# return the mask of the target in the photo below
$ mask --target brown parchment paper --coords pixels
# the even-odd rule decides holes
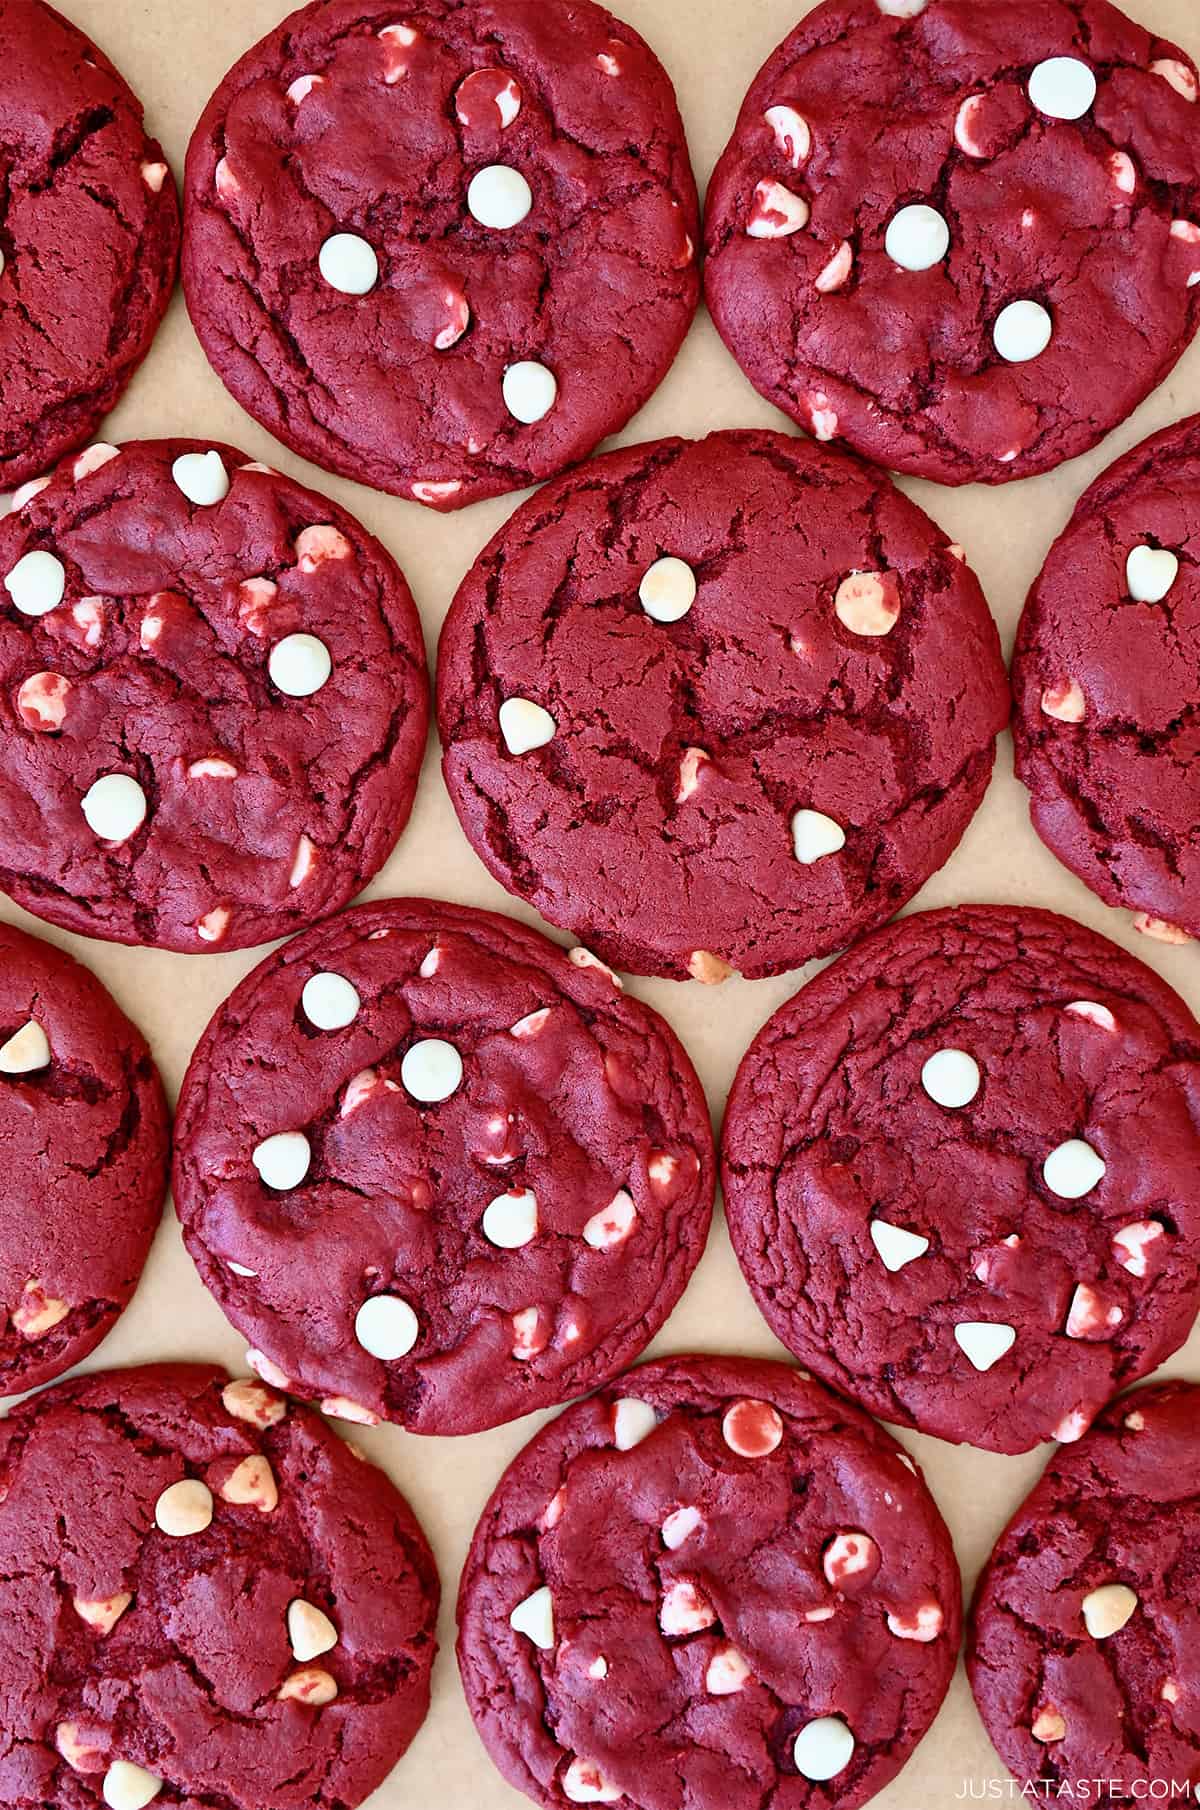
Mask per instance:
[[[529,1801],[504,1785],[477,1740],[463,1701],[452,1651],[457,1580],[474,1523],[496,1479],[544,1417],[535,1416],[465,1441],[420,1439],[389,1426],[350,1435],[406,1491],[434,1544],[445,1595],[432,1713],[407,1756],[371,1802],[371,1810],[515,1810]],[[505,497],[445,518],[326,475],[287,452],[237,407],[205,363],[178,292],[150,356],[104,433],[109,440],[176,434],[227,441],[334,496],[377,533],[403,565],[421,608],[430,656],[450,597],[479,551],[516,505]],[[903,485],[965,549],[984,586],[1009,649],[1025,593],[1080,492],[1106,464],[1150,433],[1200,408],[1200,343],[1158,392],[1096,451],[1051,475],[995,490]],[[228,66],[290,10],[286,0],[54,0],[115,61],[145,103],[150,130],[161,138],[179,178],[191,127]],[[916,907],[991,900],[1057,908],[1114,939],[1159,970],[1200,1011],[1200,946],[1168,948],[1134,933],[1129,914],[1105,908],[1044,849],[1032,830],[1006,736],[988,797],[951,862],[921,892]],[[809,7],[806,0],[609,0],[653,45],[675,80],[702,189],[728,135],[745,91],[764,59]],[[265,951],[190,957],[88,941],[43,925],[0,896],[0,915],[76,953],[96,971],[147,1033],[172,1096],[208,1016]],[[199,1282],[168,1210],[137,1297],[87,1368],[173,1358],[211,1359],[242,1370],[244,1346]],[[668,1016],[696,1062],[717,1124],[737,1061],[756,1030],[800,982],[797,974],[770,981],[732,981],[722,988],[633,979],[629,989]],[[1023,1458],[1002,1458],[905,1432],[955,1535],[967,1591],[1000,1530],[1044,1465],[1049,1447]],[[431,744],[412,823],[368,896],[432,895],[537,919],[491,880],[458,829]],[[702,312],[667,382],[621,437],[626,443],[723,427],[789,427],[741,375]],[[881,1810],[936,1810],[990,1790],[1002,1802],[1009,1779],[982,1730],[961,1667],[940,1718],[897,1780],[874,1800]],[[750,1301],[718,1215],[703,1263],[652,1352],[697,1349],[785,1357]],[[1129,14],[1200,55],[1198,0],[1123,0]],[[1200,1333],[1164,1372],[1200,1379]]]

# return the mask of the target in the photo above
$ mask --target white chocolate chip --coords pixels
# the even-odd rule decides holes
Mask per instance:
[[[253,1454],[242,1460],[219,1488],[218,1492],[222,1499],[230,1504],[254,1507],[262,1514],[272,1513],[278,1505],[278,1489],[273,1472],[266,1458],[259,1454]]]
[[[131,1761],[117,1760],[110,1764],[105,1774],[102,1791],[104,1802],[112,1810],[144,1810],[162,1791],[164,1780]]]
[[[561,1780],[562,1791],[569,1802],[581,1804],[605,1804],[617,1802],[624,1794],[621,1787],[611,1782],[594,1762],[577,1757],[572,1759]]]
[[[629,1451],[652,1433],[657,1425],[657,1416],[651,1405],[637,1398],[621,1398],[614,1403],[612,1411],[614,1442],[618,1451]]]
[[[197,922],[196,928],[197,934],[202,941],[212,943],[219,942],[225,934],[231,920],[231,912],[226,906],[217,906],[207,913]]]
[[[1072,724],[1083,721],[1086,715],[1086,700],[1082,688],[1073,680],[1062,680],[1042,691],[1040,703],[1042,712],[1053,719]]]
[[[272,581],[258,575],[241,581],[238,588],[239,596],[238,614],[241,621],[251,634],[261,638],[266,629],[269,611],[278,594],[278,586]],[[142,645],[147,646],[157,640],[162,628],[162,620],[148,615],[144,620],[142,631]]]
[[[437,350],[448,350],[458,343],[466,332],[471,320],[471,311],[465,296],[455,289],[447,288],[443,293],[442,300],[448,317],[435,335],[433,343]]]
[[[221,758],[205,757],[190,764],[187,770],[189,778],[196,779],[206,778],[229,779],[238,777],[238,769],[234,764]]]
[[[909,1263],[923,1256],[930,1249],[930,1242],[928,1238],[882,1220],[876,1219],[871,1221],[869,1229],[874,1246],[888,1272],[897,1273]]]
[[[1051,1707],[1044,1707],[1039,1713],[1032,1725],[1031,1732],[1034,1739],[1044,1744],[1061,1741],[1067,1733],[1067,1724],[1059,1711]]]
[[[510,1027],[509,1035],[519,1040],[532,1040],[541,1034],[550,1015],[550,1008],[542,1008],[525,1016]]]
[[[401,1062],[401,1079],[405,1088],[412,1097],[424,1103],[440,1103],[451,1097],[463,1081],[463,1064],[460,1054],[453,1045],[443,1039],[422,1039],[410,1046]]]
[[[980,1372],[987,1372],[1014,1346],[1017,1331],[1011,1325],[988,1322],[963,1322],[954,1326],[954,1338],[975,1369]]]
[[[937,1603],[931,1601],[917,1606],[914,1610],[904,1613],[888,1613],[886,1619],[888,1628],[894,1637],[923,1644],[931,1643],[940,1635],[944,1624],[943,1611]]]
[[[228,1267],[231,1273],[243,1278],[257,1278],[258,1272],[246,1266],[232,1260],[228,1260]]]
[[[110,1597],[94,1599],[73,1598],[73,1607],[80,1618],[87,1625],[102,1636],[108,1635],[133,1601],[131,1593],[118,1593]]]
[[[21,1299],[12,1314],[13,1326],[25,1340],[33,1341],[42,1338],[69,1315],[70,1307],[66,1301],[47,1294],[42,1283],[37,1278],[30,1278],[24,1283]]]
[[[463,486],[461,480],[418,480],[411,486],[414,499],[426,505],[435,505],[450,500],[462,490]]]
[[[1124,1627],[1138,1607],[1138,1599],[1134,1591],[1124,1584],[1110,1583],[1097,1588],[1084,1597],[1081,1607],[1083,1618],[1088,1634],[1095,1640],[1107,1639]]]
[[[718,1650],[709,1661],[705,1675],[705,1688],[709,1694],[719,1696],[735,1694],[741,1690],[750,1676],[750,1667],[742,1654],[734,1646],[727,1646]]]
[[[48,1066],[51,1059],[51,1049],[44,1029],[35,1020],[29,1020],[0,1047],[0,1073],[18,1075],[35,1072]]]
[[[169,172],[168,166],[164,162],[142,162],[140,172],[147,187],[151,192],[157,194],[161,192]]]
[[[71,607],[71,618],[83,634],[84,644],[91,649],[99,644],[103,632],[104,620],[104,598],[90,597],[80,600]]]
[[[272,1135],[259,1143],[252,1152],[252,1161],[265,1185],[280,1191],[287,1191],[299,1186],[307,1176],[311,1162],[311,1148],[308,1138],[300,1131],[289,1131]]]
[[[823,392],[817,392],[805,399],[808,408],[811,431],[818,442],[827,443],[837,437],[840,425],[838,415],[829,402],[828,396]]]
[[[1053,322],[1049,312],[1040,304],[1028,298],[1013,302],[1004,308],[993,326],[993,340],[996,350],[1003,359],[1011,363],[1024,363],[1038,358],[1048,347],[1053,336]]]
[[[513,1314],[511,1320],[513,1336],[512,1355],[518,1361],[527,1362],[545,1350],[549,1339],[543,1328],[540,1309],[536,1306],[530,1306]]]
[[[732,966],[721,958],[706,950],[698,950],[691,953],[688,960],[688,971],[691,977],[703,985],[715,986],[724,984],[736,971]]]
[[[1059,1443],[1067,1444],[1077,1442],[1087,1430],[1091,1422],[1092,1414],[1080,1408],[1071,1411],[1053,1430],[1051,1438]]]
[[[175,484],[188,500],[197,506],[205,507],[217,505],[229,494],[230,482],[225,466],[218,452],[211,450],[204,453],[183,454],[172,463],[172,476]]]
[[[323,1398],[320,1403],[321,1411],[327,1416],[347,1423],[372,1427],[379,1424],[379,1416],[372,1410],[342,1395],[336,1395]]]
[[[722,1423],[722,1434],[727,1446],[738,1455],[750,1459],[758,1459],[768,1456],[778,1448],[783,1438],[783,1423],[781,1417],[771,1404],[759,1400],[743,1398],[732,1405],[725,1413]]]
[[[512,1611],[509,1618],[510,1626],[517,1632],[526,1636],[541,1650],[551,1650],[555,1643],[553,1601],[550,1589],[543,1585],[521,1601]]]
[[[11,499],[11,508],[13,512],[18,512],[48,487],[52,481],[52,476],[48,475],[28,481],[13,492]],[[3,263],[0,261],[0,275],[3,270]]]
[[[582,946],[575,946],[568,951],[568,961],[574,966],[582,970],[593,970],[603,975],[617,991],[623,991],[623,983],[615,972],[589,950]]]
[[[762,181],[756,187],[753,208],[746,227],[747,235],[755,239],[774,240],[790,237],[808,225],[811,214],[809,203],[776,181]]]
[[[1149,1250],[1164,1234],[1164,1226],[1155,1219],[1129,1223],[1113,1234],[1112,1241],[1119,1263],[1130,1273],[1141,1280],[1149,1273]]]
[[[986,157],[986,146],[979,138],[975,129],[977,115],[983,105],[984,97],[978,93],[967,97],[961,104],[956,115],[954,131],[955,142],[965,154],[977,158]]]
[[[75,1771],[87,1774],[104,1771],[103,1747],[83,1736],[78,1725],[74,1722],[64,1721],[57,1725],[54,1732],[55,1747],[61,1756]]]
[[[263,1430],[282,1421],[287,1414],[287,1405],[258,1384],[248,1379],[236,1379],[222,1389],[222,1405],[231,1417]]]
[[[1082,118],[1093,106],[1097,93],[1097,81],[1092,69],[1078,58],[1059,56],[1040,62],[1032,72],[1028,87],[1030,102],[1045,116],[1059,120],[1072,121]]]
[[[792,816],[791,825],[795,858],[802,865],[809,866],[840,851],[846,844],[845,830],[829,816],[810,809],[800,809]]]
[[[285,1372],[262,1352],[250,1347],[245,1354],[248,1367],[267,1384],[278,1389],[285,1390],[290,1386],[290,1380]]]
[[[1070,1139],[1053,1149],[1043,1162],[1042,1173],[1046,1186],[1059,1198],[1071,1200],[1080,1199],[1098,1185],[1106,1171],[1106,1165],[1094,1149],[1082,1139]]]
[[[1109,1033],[1116,1031],[1116,1020],[1112,1012],[1106,1007],[1093,1001],[1080,1000],[1069,1003],[1063,1009],[1067,1013]]]
[[[343,534],[331,524],[313,524],[302,530],[294,542],[299,570],[307,575],[313,574],[325,563],[346,561],[353,557],[353,547]]]
[[[816,1624],[825,1622],[833,1618],[837,1612],[835,1605],[822,1605],[803,1611],[803,1620],[808,1623]]]
[[[84,795],[81,804],[82,813],[89,827],[100,840],[115,845],[123,843],[136,833],[146,818],[147,810],[146,796],[140,784],[127,774],[113,773],[98,778]]]
[[[268,667],[270,678],[279,691],[288,697],[305,698],[317,693],[328,680],[332,671],[332,660],[326,645],[315,636],[303,633],[287,635],[274,645],[269,656]]]
[[[525,219],[532,209],[533,197],[529,183],[519,171],[504,165],[492,165],[479,170],[472,179],[467,192],[467,206],[474,219],[487,228],[503,231],[512,230]]]
[[[822,294],[832,293],[843,287],[849,279],[853,270],[853,249],[849,241],[842,241],[816,278],[814,284],[817,291]]]
[[[715,1611],[707,1599],[694,1583],[688,1580],[675,1580],[665,1590],[659,1613],[659,1624],[664,1634],[670,1637],[687,1636],[713,1625],[717,1619]]]
[[[808,123],[796,109],[789,105],[779,104],[768,108],[764,115],[765,122],[773,133],[778,151],[790,162],[792,168],[798,170],[807,160],[811,153],[812,137]]]
[[[1138,913],[1133,916],[1133,926],[1136,931],[1152,939],[1168,945],[1182,946],[1187,944],[1192,940],[1189,933],[1180,927],[1147,913]]]
[[[554,407],[558,396],[558,384],[554,373],[545,365],[537,361],[523,360],[506,367],[502,381],[502,393],[506,407],[513,418],[525,425],[533,425],[544,419]]]
[[[106,443],[95,443],[88,447],[75,458],[72,469],[73,480],[77,483],[120,456],[118,448]]]
[[[541,706],[526,698],[514,697],[505,700],[499,707],[498,718],[501,734],[510,753],[520,755],[537,749],[547,744],[554,738],[557,726],[554,718]]]
[[[309,1666],[296,1671],[287,1678],[277,1694],[277,1701],[297,1701],[311,1708],[321,1708],[334,1701],[338,1695],[338,1686],[332,1675],[322,1668]]]
[[[692,567],[675,556],[666,556],[655,561],[644,574],[639,587],[639,599],[645,614],[660,623],[673,623],[682,619],[691,610],[697,595],[697,581]]]
[[[226,157],[222,157],[214,168],[214,185],[218,196],[225,200],[229,200],[240,194],[242,185]]]
[[[885,239],[886,253],[893,263],[910,272],[922,272],[932,268],[944,260],[950,248],[950,229],[944,217],[935,209],[925,204],[912,204],[902,208],[894,215],[887,228]]]
[[[360,235],[341,231],[327,238],[321,246],[318,255],[318,268],[326,284],[340,293],[352,296],[364,296],[374,289],[379,279],[378,257],[372,245]]]
[[[310,1023],[320,1031],[333,1031],[345,1028],[352,1024],[360,1009],[361,999],[353,985],[342,976],[332,972],[322,971],[311,976],[304,986],[301,997],[302,1008]]]
[[[1158,59],[1150,63],[1150,72],[1164,78],[1174,90],[1186,100],[1194,104],[1198,97],[1198,87],[1195,74],[1190,66],[1176,59]]]
[[[519,1249],[526,1245],[536,1236],[538,1229],[537,1201],[534,1192],[528,1189],[510,1191],[496,1196],[486,1208],[482,1218],[482,1229],[485,1237],[494,1245],[502,1249]]]
[[[838,1533],[826,1547],[822,1556],[822,1568],[825,1578],[832,1586],[839,1587],[849,1578],[878,1568],[880,1558],[879,1549],[875,1541],[865,1533],[856,1531],[844,1532]]]
[[[670,1550],[678,1550],[696,1530],[703,1525],[703,1517],[699,1509],[693,1506],[687,1506],[672,1511],[663,1522],[661,1532],[664,1544]]]
[[[16,698],[18,712],[25,726],[34,732],[51,733],[59,731],[66,716],[67,700],[73,688],[67,678],[55,672],[44,671],[30,676],[19,687]]]
[[[1079,1339],[1106,1338],[1124,1319],[1124,1311],[1115,1304],[1107,1305],[1098,1291],[1089,1284],[1079,1283],[1074,1291],[1065,1327],[1066,1336]]]
[[[609,1668],[607,1659],[602,1655],[598,1655],[591,1663],[588,1668],[588,1676],[595,1680],[603,1680],[608,1676]]]
[[[155,1507],[155,1520],[159,1530],[173,1538],[190,1537],[205,1531],[211,1523],[213,1516],[213,1497],[207,1486],[199,1479],[183,1478],[164,1490],[158,1497]]]
[[[827,1716],[814,1719],[803,1726],[795,1737],[793,1755],[796,1766],[801,1775],[814,1782],[823,1782],[840,1774],[850,1762],[856,1746],[851,1730],[841,1718]],[[891,0],[891,4],[898,4],[900,0]],[[885,0],[878,0],[882,8]]]
[[[974,1100],[981,1084],[981,1074],[977,1063],[967,1052],[953,1048],[945,1048],[938,1051],[924,1063],[921,1074],[921,1081],[924,1091],[936,1104],[951,1110],[963,1108]]]
[[[1126,566],[1127,585],[1132,599],[1139,602],[1158,603],[1166,597],[1178,577],[1180,563],[1176,554],[1166,549],[1139,545],[1130,552]]]
[[[835,598],[835,613],[845,627],[857,635],[874,638],[889,634],[899,619],[901,611],[899,589],[895,573],[885,572],[854,572],[840,583]]]
[[[62,562],[53,554],[43,550],[34,550],[24,555],[6,575],[5,584],[15,607],[20,613],[32,617],[39,617],[52,611],[61,603],[66,587],[66,573]]]
[[[1136,192],[1137,184],[1137,171],[1132,159],[1125,152],[1113,152],[1109,159],[1109,166],[1114,184],[1120,194],[1130,196]]]
[[[406,1356],[416,1344],[419,1334],[419,1322],[416,1314],[408,1302],[397,1296],[383,1294],[370,1297],[360,1306],[355,1319],[355,1336],[362,1348],[381,1361],[395,1361]]]
[[[583,1240],[593,1249],[601,1250],[614,1248],[624,1243],[633,1230],[637,1217],[634,1201],[627,1191],[622,1189],[618,1191],[608,1205],[589,1218],[583,1228]]]
[[[461,123],[470,128],[498,122],[499,130],[505,130],[518,118],[523,102],[523,92],[519,83],[508,71],[500,68],[483,68],[466,77],[457,90],[455,100],[456,113]]]
[[[297,107],[317,88],[325,85],[325,78],[315,74],[304,74],[293,81],[286,90],[287,99]]]
[[[337,1646],[339,1638],[337,1627],[326,1613],[305,1599],[297,1597],[289,1603],[286,1616],[289,1643],[295,1659],[302,1664],[319,1657]]]
[[[1161,1700],[1174,1704],[1178,1702],[1180,1697],[1180,1688],[1175,1680],[1168,1678],[1162,1685],[1160,1693]]]
[[[301,835],[297,842],[289,877],[289,888],[295,889],[301,886],[315,868],[317,855],[315,846],[307,836]]]

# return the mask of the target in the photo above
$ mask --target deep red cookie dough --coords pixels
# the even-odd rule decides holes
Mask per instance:
[[[608,455],[548,487],[519,509],[481,555],[450,608],[441,638],[437,697],[446,782],[471,845],[500,882],[621,969],[716,982],[733,969],[758,978],[834,951],[893,914],[950,855],[984,793],[1009,704],[998,638],[978,583],[948,539],[881,474],[801,440],[756,431],[653,443]],[[655,620],[640,595],[663,561],[691,574],[696,601],[677,621]],[[553,732],[546,743],[515,753],[504,724],[514,702],[535,705]]]
[[[190,952],[221,952],[285,935],[344,905],[385,862],[409,815],[427,735],[428,695],[421,630],[408,586],[390,555],[357,521],[327,499],[225,447],[174,439],[94,447],[64,464],[0,528],[0,886],[37,916],[87,935]],[[103,794],[116,778],[116,804]]]
[[[510,1783],[550,1810],[567,1803],[616,1803],[631,1810],[759,1810],[763,1804],[855,1810],[896,1775],[933,1720],[954,1669],[960,1634],[960,1583],[948,1531],[912,1460],[870,1419],[784,1364],[684,1356],[636,1369],[551,1423],[518,1456],[499,1483],[476,1530],[460,1588],[458,1658],[469,1707],[494,1763]]]
[[[1030,791],[1033,825],[1052,851],[1107,903],[1134,909],[1136,927],[1161,941],[1182,942],[1200,934],[1200,581],[1200,416],[1149,439],[1119,461],[1087,490],[1031,591],[1019,629],[1013,668],[1017,772]]]
[[[643,1349],[669,1316],[705,1246],[713,1195],[712,1137],[703,1092],[684,1051],[662,1018],[624,994],[585,951],[566,952],[512,920],[445,904],[410,899],[360,907],[273,955],[232,994],[202,1037],[181,1092],[174,1193],[186,1241],[205,1282],[252,1345],[261,1373],[349,1419],[389,1418],[422,1433],[473,1433],[602,1384]]]
[[[1181,999],[1157,975],[1107,941],[1055,914],[991,905],[914,915],[859,944],[772,1016],[742,1061],[729,1100],[721,1147],[728,1228],[745,1275],[772,1330],[801,1360],[884,1419],[1000,1452],[1021,1452],[1046,1439],[1076,1440],[1116,1389],[1153,1369],[1186,1340],[1200,1304],[1200,1029]]]
[[[949,484],[1008,481],[1047,470],[1093,446],[1165,378],[1193,336],[1200,314],[1200,126],[1195,66],[1185,53],[1098,0],[829,0],[804,18],[756,77],[710,187],[706,225],[708,302],[721,335],[759,391],[820,439],[842,438],[880,464]]]
[[[248,1380],[235,1382],[208,1365],[163,1365],[94,1375],[59,1387],[16,1410],[0,1432],[0,1667],[5,1693],[5,1744],[0,1760],[0,1803],[12,1810],[95,1810],[95,1806],[153,1802],[157,1810],[352,1810],[378,1786],[411,1742],[428,1709],[439,1586],[430,1550],[407,1504],[382,1472],[363,1462],[317,1415]]]
[[[589,0],[382,0],[315,0],[249,51],[226,77],[199,122],[188,155],[184,280],[189,309],[208,358],[237,400],[289,446],[327,469],[446,510],[541,480],[581,459],[647,401],[673,361],[698,304],[696,191],[672,84],[639,34]],[[467,205],[479,182],[517,188],[518,201],[503,218]],[[336,262],[349,256],[350,294],[329,283],[320,262],[331,239]],[[507,384],[533,395],[534,409],[508,407]],[[548,403],[547,372],[558,390]]]
[[[29,1389],[65,1371],[99,1345],[134,1292],[160,1217],[168,1185],[168,1112],[160,1080],[145,1040],[96,978],[66,953],[0,922],[0,1158],[4,1179],[0,1192],[0,1396]]]
[[[996,1749],[1017,1777],[1047,1781],[1046,1800],[1071,1795],[1070,1782],[1084,1779],[1108,1782],[1091,1800],[1104,1806],[1161,1796],[1144,1782],[1195,1780],[1200,1761],[1196,1706],[1200,1698],[1200,1659],[1195,1636],[1200,1600],[1196,1555],[1200,1532],[1200,1388],[1174,1381],[1130,1393],[1111,1405],[1078,1447],[1059,1451],[1000,1539],[978,1584],[966,1663],[978,1708]]]
[[[82,32],[41,0],[0,0],[0,153],[4,166],[3,229],[0,235],[0,490],[18,486],[85,441],[119,398],[148,349],[168,302],[175,276],[179,239],[179,212],[175,186],[160,145],[145,133],[142,106],[113,66]]]

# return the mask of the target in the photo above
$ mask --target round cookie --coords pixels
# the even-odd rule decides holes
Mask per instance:
[[[501,528],[463,583],[443,625],[438,664],[438,711],[446,782],[470,843],[499,882],[623,970],[705,981],[774,974],[840,948],[897,911],[951,854],[984,793],[1010,704],[998,637],[978,583],[946,536],[881,474],[801,440],[760,431],[658,442],[610,454],[539,492]]]
[[[389,0],[314,0],[249,51],[226,77],[199,122],[188,153],[184,280],[189,310],[209,360],[241,405],[294,450],[330,470],[444,511],[542,480],[580,459],[629,420],[667,373],[698,305],[698,204],[671,81],[639,34],[588,0],[426,0],[406,12]]]
[[[18,487],[85,442],[118,400],[147,351],[174,285],[179,243],[179,211],[175,187],[160,144],[146,135],[142,107],[123,79],[87,36],[41,0],[0,0],[0,146],[5,174],[3,249],[0,253],[0,490]]]
[[[1111,1405],[1079,1446],[1059,1451],[1001,1537],[978,1583],[966,1664],[979,1711],[997,1751],[1018,1778],[1038,1778],[1048,1801],[1064,1801],[1081,1778],[1105,1781],[1100,1802],[1164,1798],[1145,1781],[1195,1780],[1200,1757],[1195,1711],[1200,1679],[1195,1630],[1200,1604],[1195,1558],[1200,1532],[1200,1388],[1173,1382],[1132,1392]]]
[[[731,1239],[757,1303],[782,1343],[832,1384],[887,1420],[999,1452],[1019,1453],[1046,1439],[1076,1440],[1115,1390],[1154,1368],[1186,1340],[1200,1304],[1200,1028],[1180,998],[1149,969],[1077,924],[1048,913],[994,905],[915,915],[860,943],[776,1012],[746,1052],[730,1095],[722,1139],[723,1188]]]
[[[715,1174],[705,1095],[671,1029],[583,950],[565,951],[512,920],[448,904],[409,899],[359,907],[271,956],[231,995],[200,1040],[182,1090],[177,1124],[175,1198],[186,1242],[206,1284],[253,1347],[249,1361],[264,1375],[349,1420],[395,1420],[420,1433],[472,1433],[593,1389],[638,1355],[667,1319],[702,1252],[709,1227]]]
[[[1200,323],[1200,81],[1190,57],[1098,0],[826,0],[806,15],[756,77],[708,191],[706,295],[720,334],[759,391],[822,441],[841,438],[876,462],[947,484],[1006,482],[1046,471],[1092,447],[1167,377]]]
[[[1200,934],[1200,752],[1195,720],[1200,673],[1200,417],[1194,417],[1148,440],[1111,466],[1086,492],[1031,591],[1017,636],[1013,668],[1017,773],[1030,791],[1033,826],[1052,851],[1107,903],[1133,909],[1136,928],[1159,941],[1182,943]]]
[[[99,1344],[133,1295],[160,1218],[167,1188],[169,1121],[163,1088],[145,1040],[94,975],[65,953],[0,921],[0,1145],[5,1171],[0,1196],[0,1396],[17,1393],[46,1382],[77,1363]]]
[[[960,1634],[960,1582],[947,1527],[908,1454],[864,1415],[784,1364],[714,1357],[679,1357],[638,1368],[552,1422],[518,1455],[494,1491],[476,1531],[460,1586],[458,1658],[469,1707],[491,1757],[508,1782],[541,1805],[616,1803],[635,1810],[758,1810],[767,1803],[855,1810],[896,1775],[934,1719],[954,1669]]]
[[[352,1810],[377,1787],[409,1745],[428,1709],[440,1583],[427,1543],[408,1506],[386,1476],[339,1439],[320,1417],[250,1380],[232,1382],[213,1366],[178,1364],[100,1373],[64,1384],[18,1409],[0,1429],[0,1664],[6,1688],[6,1747],[0,1759],[0,1803],[58,1809],[165,1810]]]
[[[426,740],[429,701],[421,629],[407,584],[390,555],[359,523],[331,502],[227,447],[171,439],[94,447],[63,465],[0,528],[0,886],[30,911],[68,929],[107,939],[201,953],[240,948],[290,933],[344,905],[382,867],[409,815]]]

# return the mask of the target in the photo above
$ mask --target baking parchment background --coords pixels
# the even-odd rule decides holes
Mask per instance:
[[[546,1416],[532,1416],[488,1434],[457,1440],[421,1439],[389,1426],[349,1434],[407,1493],[433,1544],[443,1579],[444,1601],[432,1712],[405,1759],[370,1803],[372,1810],[517,1810],[529,1800],[505,1787],[477,1740],[463,1701],[453,1655],[453,1609],[461,1565],[475,1520],[501,1471]],[[420,605],[431,663],[447,602],[479,551],[517,504],[510,496],[445,517],[324,474],[286,451],[237,407],[206,364],[177,292],[167,319],[126,398],[102,431],[108,440],[176,434],[229,442],[335,497],[364,521],[399,559]],[[903,486],[968,553],[1000,626],[1008,653],[1025,593],[1081,491],[1110,461],[1150,433],[1200,408],[1200,342],[1164,386],[1096,451],[1045,477],[997,488],[948,489],[905,480]],[[228,66],[291,10],[286,0],[54,0],[112,58],[145,104],[149,131],[161,138],[178,180],[191,127]],[[1057,908],[1110,937],[1155,967],[1200,1011],[1200,946],[1166,947],[1134,932],[1129,914],[1105,908],[1045,850],[1033,832],[1005,736],[988,796],[953,858],[919,895],[916,908],[993,900]],[[771,50],[810,7],[800,0],[615,0],[612,8],[645,35],[675,80],[701,189],[726,141],[747,86]],[[265,951],[196,956],[127,949],[53,930],[0,897],[0,915],[74,952],[94,969],[146,1032],[173,1098],[192,1048],[213,1010]],[[169,1209],[136,1299],[86,1368],[173,1358],[215,1359],[244,1372],[244,1345],[199,1282]],[[702,1077],[717,1126],[736,1063],[755,1032],[801,979],[795,974],[771,981],[731,981],[719,989],[631,978],[628,988],[662,1012],[680,1034]],[[439,776],[437,744],[431,740],[414,815],[394,855],[366,896],[430,895],[537,919],[490,878],[462,836]],[[968,1591],[995,1538],[1044,1465],[1049,1447],[1020,1459],[1000,1457],[904,1432],[952,1529]],[[667,381],[621,437],[625,442],[732,427],[790,428],[741,375],[703,311]],[[961,1667],[937,1723],[896,1781],[873,1801],[881,1810],[937,1810],[970,1794],[1007,1797],[1007,1777],[979,1723]],[[652,1353],[694,1349],[785,1357],[750,1301],[718,1213],[706,1255]],[[1125,0],[1126,12],[1200,57],[1200,11],[1195,0]],[[1200,1332],[1164,1372],[1200,1379]]]

